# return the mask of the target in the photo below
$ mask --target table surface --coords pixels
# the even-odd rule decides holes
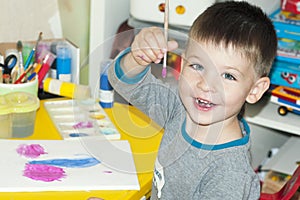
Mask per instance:
[[[136,108],[132,106],[118,103],[115,103],[112,109],[104,109],[121,134],[121,140],[128,140],[131,146],[134,160],[138,176],[140,187],[139,191],[130,190],[110,191],[76,191],[31,192],[9,193],[0,193],[0,199],[11,199],[15,200],[20,199],[24,200],[47,199],[62,199],[82,200],[91,197],[99,197],[106,200],[108,199],[112,200],[116,199],[120,200],[131,199],[129,200],[141,199],[144,195],[149,196],[151,189],[154,164],[161,138],[163,133],[163,129]],[[40,107],[37,112],[34,132],[31,136],[21,139],[36,140],[59,140],[61,138],[43,105],[45,101],[53,101],[51,100],[42,100]]]

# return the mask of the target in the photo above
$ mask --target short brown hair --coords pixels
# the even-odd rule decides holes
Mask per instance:
[[[276,54],[277,48],[277,39],[275,30],[271,20],[268,17],[261,9],[246,2],[242,2],[226,1],[228,2],[216,3],[211,6],[198,17],[194,22],[189,33],[189,37],[194,40],[204,42],[209,42],[216,45],[223,44],[226,48],[230,45],[234,48],[240,50],[242,55],[246,57],[254,65],[257,75],[261,77],[263,76],[267,76],[269,72]]]

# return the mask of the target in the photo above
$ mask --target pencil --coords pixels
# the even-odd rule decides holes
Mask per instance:
[[[164,19],[164,36],[167,43],[168,40],[168,29],[169,13],[169,0],[165,0],[165,4]],[[165,78],[167,74],[167,48],[164,54],[163,62],[162,77]]]

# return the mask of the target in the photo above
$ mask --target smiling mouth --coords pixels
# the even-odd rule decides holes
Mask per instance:
[[[199,107],[210,108],[216,105],[217,104],[213,104],[212,102],[202,99],[198,98],[195,99],[197,105],[201,106]]]

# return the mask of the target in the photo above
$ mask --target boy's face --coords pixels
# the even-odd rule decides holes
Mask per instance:
[[[248,61],[240,55],[238,51],[230,47],[226,48],[205,43],[190,42],[186,50],[183,62],[184,64],[179,83],[179,90],[180,96],[184,105],[187,110],[189,118],[195,123],[203,125],[207,125],[226,120],[235,119],[240,110],[252,91],[256,81],[255,71]]]

